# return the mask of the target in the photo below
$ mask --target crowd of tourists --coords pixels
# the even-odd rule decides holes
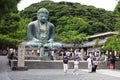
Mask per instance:
[[[109,58],[108,54],[105,53],[101,54],[98,58],[98,54],[96,53],[97,54],[89,53],[88,55],[84,54],[84,55],[82,54],[80,49],[74,49],[76,50],[71,49],[67,50],[69,49],[63,49],[59,50],[51,50],[48,52],[48,56],[50,59],[51,60],[63,60],[63,69],[65,74],[66,74],[68,70],[68,66],[69,60],[72,60],[73,62],[74,68],[73,66],[74,71],[73,69],[73,74],[77,74],[76,75],[78,74],[79,65],[80,61],[84,61],[83,60],[88,62],[88,71],[89,73],[96,72],[97,68],[99,68],[100,62],[100,61],[104,61],[104,62],[108,67],[108,63],[110,68],[111,69],[115,69],[115,58],[114,56],[110,56]],[[18,53],[15,49],[11,48],[7,48],[7,56],[9,61],[9,65],[11,65],[10,60],[17,59]],[[32,53],[34,52],[32,49]],[[40,54],[39,52],[39,55],[36,56],[39,56]],[[38,52],[36,53],[38,54]]]
[[[79,61],[83,59],[83,54],[82,54],[80,49],[74,49],[76,50],[70,49],[60,49],[62,50],[58,50],[54,51],[56,50],[51,50],[48,54],[48,55],[53,57],[54,59],[59,60],[63,60],[64,56],[68,57],[70,61],[71,60],[74,60],[76,57]]]
[[[63,60],[63,68],[65,75],[67,72],[68,68],[68,64],[69,60],[74,60],[74,68],[73,66],[74,69],[73,74],[78,74],[78,72],[79,66],[78,68],[80,61],[82,61],[83,60],[88,62],[88,72],[91,73],[96,72],[96,70],[101,66],[99,65],[104,65],[109,66],[110,69],[115,69],[115,60],[116,62],[115,57],[113,54],[109,54],[109,55],[106,53],[96,54],[98,53],[94,54],[96,53],[91,53],[88,55],[82,55],[80,49],[77,49],[73,51],[73,49],[69,49],[71,50],[63,50],[59,51],[58,55],[59,57],[58,58],[59,60]],[[103,63],[105,64],[101,64],[101,62]],[[88,57],[85,57],[86,56]]]

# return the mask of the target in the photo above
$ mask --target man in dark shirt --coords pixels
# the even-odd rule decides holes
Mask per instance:
[[[63,66],[64,72],[66,75],[68,68],[68,60],[67,56],[64,56],[63,61]]]
[[[115,69],[115,59],[112,57],[110,60],[110,69]]]

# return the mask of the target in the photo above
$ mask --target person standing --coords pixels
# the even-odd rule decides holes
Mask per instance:
[[[67,56],[64,56],[63,61],[63,66],[64,74],[66,74],[68,70],[68,60]]]
[[[31,54],[35,56],[35,51],[33,50],[32,49]]]
[[[51,60],[54,60],[54,50],[52,50],[51,53]]]
[[[115,69],[115,59],[116,58],[112,57],[110,59],[110,69]]]
[[[97,66],[98,66],[98,62],[94,56],[93,61],[92,72],[96,72]]]
[[[38,48],[37,52],[37,56],[40,56],[40,50]]]
[[[88,72],[91,73],[92,71],[92,60],[90,56],[89,55],[87,60],[88,64]]]
[[[76,74],[74,75],[78,75],[78,68],[79,70],[78,66],[79,62],[77,58],[75,58],[74,61],[74,68],[73,75]]]
[[[105,54],[105,58],[104,61],[107,66],[108,64],[108,56],[109,55]]]

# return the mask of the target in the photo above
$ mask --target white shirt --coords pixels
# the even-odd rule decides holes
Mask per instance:
[[[87,61],[90,66],[91,64],[91,58],[88,58]]]
[[[74,61],[74,65],[78,65],[80,63],[78,61]]]

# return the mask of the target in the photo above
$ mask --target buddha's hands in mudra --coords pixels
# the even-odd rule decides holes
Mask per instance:
[[[51,39],[47,41],[49,42],[47,43],[53,43],[54,42],[53,39]]]
[[[35,38],[33,38],[32,41],[35,42],[39,42],[39,40]]]
[[[38,39],[34,38],[32,40],[33,42],[42,43],[42,41]],[[50,39],[46,42],[49,43],[53,43],[54,42],[53,39]]]

